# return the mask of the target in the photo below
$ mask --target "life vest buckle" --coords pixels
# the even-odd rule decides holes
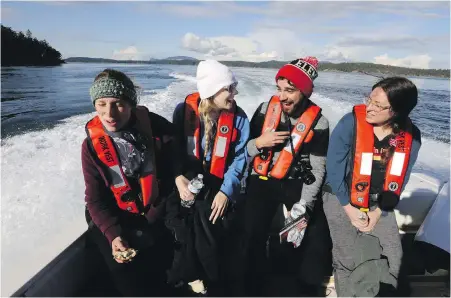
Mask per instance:
[[[134,192],[129,190],[129,191],[126,192],[121,195],[121,200],[124,202],[133,202],[135,200],[136,196]]]

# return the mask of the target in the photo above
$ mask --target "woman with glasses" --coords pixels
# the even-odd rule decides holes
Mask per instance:
[[[245,113],[235,102],[234,97],[238,94],[236,77],[225,65],[213,60],[206,60],[199,63],[197,70],[197,92],[187,96],[184,102],[179,104],[174,111],[173,122],[176,127],[180,152],[177,155],[179,168],[176,174],[176,193],[168,200],[166,224],[173,231],[178,245],[176,249],[172,269],[169,273],[170,284],[184,283],[189,285],[188,289],[199,295],[207,294],[204,281],[216,284],[219,280],[219,255],[223,246],[223,232],[224,218],[233,208],[240,190],[240,183],[246,163],[245,146],[249,136],[249,122]],[[201,179],[195,183],[194,179]]]
[[[121,296],[164,296],[166,285],[164,277],[166,255],[166,267],[170,264],[171,255],[164,250],[165,245],[170,245],[170,234],[166,232],[168,242],[163,241],[165,229],[162,218],[158,216],[165,205],[161,203],[163,197],[171,192],[174,184],[173,180],[171,156],[174,129],[171,123],[162,117],[151,112],[143,106],[138,105],[137,87],[128,76],[118,70],[106,69],[97,75],[90,88],[91,101],[97,114],[86,125],[87,136],[82,145],[82,166],[85,184],[86,218],[90,226],[88,236],[98,247],[109,269],[114,283]]]
[[[381,80],[375,84],[365,104],[354,106],[352,113],[346,114],[338,123],[331,135],[326,163],[327,177],[323,192],[324,209],[328,222],[333,244],[333,264],[336,290],[339,296],[393,296],[396,289],[402,256],[402,248],[398,228],[393,210],[399,201],[401,193],[409,178],[412,168],[416,161],[421,144],[420,130],[412,123],[409,115],[416,105],[418,97],[417,88],[410,80],[400,77],[389,77]]]

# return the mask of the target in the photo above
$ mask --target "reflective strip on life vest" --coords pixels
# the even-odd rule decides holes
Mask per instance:
[[[403,185],[409,162],[412,143],[413,141],[412,130],[412,126],[411,121],[408,121],[406,128],[406,131],[402,131],[397,135],[396,140],[396,146],[395,151],[387,166],[387,168],[384,185],[384,190],[394,191],[397,195],[401,195],[401,190]]]
[[[233,139],[234,125],[234,121],[235,115],[231,112],[222,112],[218,121],[216,137],[212,155],[210,173],[218,178],[223,179],[224,177],[225,170],[227,158],[227,154],[229,151],[231,140]]]
[[[366,121],[366,105],[358,105],[354,107],[353,112],[355,119],[354,154],[351,185],[350,190],[350,203],[357,208],[369,209],[369,200],[374,144],[374,133],[373,126]],[[412,131],[410,119],[407,124],[407,130],[397,134],[396,141],[396,147],[393,155],[387,164],[385,176],[385,180],[383,189],[387,191],[392,191],[400,195],[409,161],[412,141]]]
[[[237,137],[236,129],[234,128],[235,112],[222,111],[219,117],[214,143],[211,160],[210,173],[218,178],[223,179],[226,168],[227,158],[231,143],[235,141]],[[194,93],[187,96],[185,100],[184,129],[187,142],[187,151],[188,155],[194,157],[200,161],[201,160],[200,153],[201,140],[200,139],[200,116],[198,107],[200,102],[200,98],[199,93]]]

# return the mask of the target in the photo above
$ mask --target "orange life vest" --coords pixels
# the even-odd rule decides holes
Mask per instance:
[[[156,173],[156,169],[151,174],[141,177],[139,180],[141,188],[141,192],[135,192],[131,187],[122,169],[120,161],[112,140],[108,134],[106,133],[98,116],[96,116],[88,122],[86,126],[87,133],[93,148],[99,160],[108,168],[107,175],[111,180],[109,186],[114,195],[117,205],[122,209],[134,213],[144,214],[146,210],[158,196],[158,186]],[[148,150],[152,152],[153,164],[156,168],[153,138],[150,121],[148,115],[148,110],[144,107],[138,106],[135,110],[137,120],[134,127],[146,136],[148,140],[146,144]]]
[[[257,155],[254,159],[253,167],[256,173],[264,177],[269,176],[278,179],[283,179],[286,175],[295,157],[293,155],[290,141],[288,141],[284,149],[280,152],[279,156],[270,172],[269,169],[272,161],[273,153],[272,149],[269,149],[264,159],[261,155]],[[319,118],[321,110],[318,106],[311,104],[304,112],[298,120],[291,132],[291,137],[293,144],[295,155],[299,152],[302,147],[302,144],[310,142],[313,136],[313,125]],[[275,131],[280,123],[282,112],[282,108],[280,100],[278,96],[272,96],[267,109],[264,122],[262,129],[262,133],[269,131]]]
[[[354,139],[354,155],[350,193],[350,201],[352,205],[366,212],[369,207],[369,197],[374,145],[374,137],[373,126],[366,121],[366,105],[355,105],[353,111],[356,125]],[[396,141],[396,147],[393,155],[387,163],[384,186],[383,187],[384,191],[390,191],[400,196],[409,162],[412,143],[412,125],[409,119],[405,130],[397,134]]]
[[[237,137],[237,133],[234,127],[235,112],[222,111],[218,119],[217,130],[215,137],[214,146],[212,152],[210,171],[211,174],[221,179],[223,179],[226,168],[226,164],[231,142],[235,141]],[[185,100],[184,125],[185,136],[187,139],[187,152],[189,156],[198,160],[202,160],[200,153],[201,140],[200,139],[200,116],[198,107],[200,102],[200,98],[199,93],[194,93],[187,96]]]

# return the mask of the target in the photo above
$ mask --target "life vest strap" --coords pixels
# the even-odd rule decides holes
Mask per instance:
[[[285,178],[296,156],[301,149],[303,144],[309,142],[313,136],[313,127],[321,115],[321,109],[312,103],[301,115],[291,131],[291,139],[280,153],[270,172],[269,170],[273,156],[273,149],[271,148],[265,151],[267,158],[263,158],[262,155],[257,155],[254,159],[254,171],[261,176],[269,176],[277,179],[281,179]],[[276,130],[280,122],[282,114],[282,109],[279,97],[273,96],[270,101],[265,116],[265,120],[262,129],[262,133]]]
[[[111,138],[104,130],[100,117],[96,116],[88,122],[86,126],[86,130],[90,144],[99,160],[107,169],[107,176],[110,180],[110,188],[116,200],[118,207],[124,210],[134,213],[143,213],[147,207],[151,204],[152,200],[158,196],[158,185],[156,177],[156,169],[150,174],[140,178],[141,189],[141,193],[138,193],[132,189],[128,180],[122,169],[119,158]],[[155,154],[151,129],[150,122],[148,115],[148,110],[144,107],[137,107],[135,111],[137,119],[136,128],[147,136],[147,148],[152,154],[153,158],[151,162],[156,166],[154,155]]]

